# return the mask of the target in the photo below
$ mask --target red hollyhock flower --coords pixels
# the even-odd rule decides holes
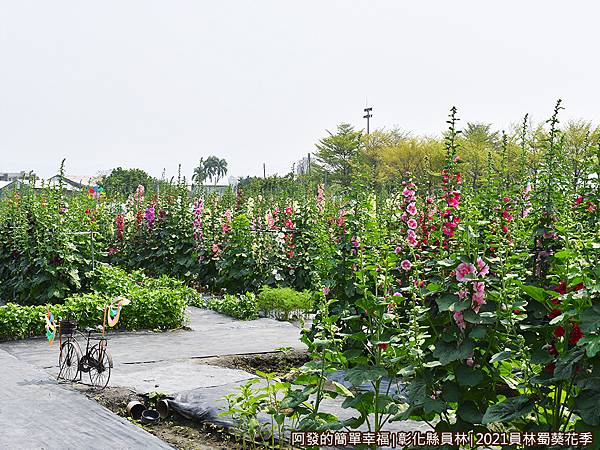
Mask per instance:
[[[561,337],[565,335],[565,331],[563,327],[561,326],[559,326],[554,329],[554,336],[559,337]]]
[[[547,372],[553,373],[556,367],[555,363],[551,362],[545,366],[544,371]]]
[[[581,204],[583,200],[583,196],[580,195],[576,198],[575,203],[577,205]]]
[[[388,344],[386,343],[378,343],[378,347],[383,350],[386,350],[388,348]]]
[[[579,341],[584,335],[580,328],[578,324],[574,324],[573,329],[570,334],[569,343],[572,345],[576,345]]]
[[[568,292],[567,291],[566,281],[562,280],[560,282],[553,290],[558,293],[562,295],[564,295]]]
[[[578,291],[584,289],[584,284],[582,283],[578,283],[580,284],[575,285],[573,288],[574,291]]]
[[[547,316],[547,318],[552,319],[560,315],[561,313],[562,312],[558,309],[553,309]]]

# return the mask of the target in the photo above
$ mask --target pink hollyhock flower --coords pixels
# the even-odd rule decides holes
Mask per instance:
[[[469,367],[473,367],[474,366],[474,362],[473,358],[468,358],[466,361],[466,365]]]
[[[322,212],[324,208],[325,199],[324,190],[324,186],[323,184],[319,184],[317,190],[317,199],[316,201],[318,210]]]
[[[463,262],[457,267],[456,272],[456,277],[457,281],[462,282],[468,281],[466,278],[467,275],[476,273],[476,269],[474,265],[469,263],[465,263]]]
[[[407,188],[405,188],[402,193],[404,197],[412,197],[415,193],[414,191]]]
[[[453,222],[447,222],[442,225],[442,230],[445,236],[452,237],[455,235],[454,231],[457,225]]]
[[[508,233],[509,231],[509,230],[507,226],[503,225],[502,227],[502,231],[505,233]]]
[[[412,268],[412,266],[411,262],[407,260],[403,260],[401,263],[402,270],[403,269],[408,271]]]
[[[449,196],[447,199],[448,206],[452,207],[453,208],[457,208],[459,205],[459,199],[454,196]]]
[[[504,197],[503,200],[504,203],[508,203],[510,202],[510,198],[508,197]]]
[[[221,227],[223,233],[228,233],[231,229],[231,228],[228,223],[223,223]]]
[[[575,203],[577,205],[581,204],[583,200],[583,196],[580,195],[576,198]]]
[[[227,209],[223,214],[223,216],[229,220],[231,219],[232,215],[232,211],[229,209]]]
[[[267,213],[267,224],[270,229],[274,228],[275,226],[275,221],[272,214],[270,213],[271,212]]]
[[[523,192],[526,195],[530,193],[532,189],[531,183],[528,183]]]
[[[399,245],[395,247],[395,250],[394,250],[396,254],[400,254],[402,251],[401,247]]]
[[[432,204],[434,201],[434,199],[430,197],[427,197],[426,202],[428,204]]]
[[[291,219],[289,217],[285,222],[285,227],[289,229],[294,229],[294,225]]]
[[[454,159],[454,162],[459,162],[461,160],[460,156],[456,155]]]
[[[412,229],[409,229],[407,234],[407,238],[409,245],[414,246],[416,246],[417,243],[416,234]]]
[[[407,224],[410,229],[414,229],[413,230],[417,228],[417,224],[418,225],[416,220],[411,218],[411,219],[408,220]]]
[[[478,269],[479,269],[479,276],[483,276],[482,277],[486,276],[489,272],[489,266],[485,263],[481,257],[478,257],[477,261],[476,261]]]
[[[522,213],[522,217],[526,217],[530,214],[531,210],[531,208],[525,208]]]
[[[466,327],[466,323],[464,320],[462,311],[458,311],[460,312],[456,312],[453,314],[453,318],[458,328],[462,331],[464,331]]]
[[[416,215],[417,213],[417,209],[415,203],[416,202],[412,202],[408,204],[407,211],[412,215]]]
[[[396,297],[402,297],[402,294],[399,292],[394,292],[393,296]]]
[[[485,284],[482,282],[474,282],[474,292],[472,298],[472,307],[475,312],[479,312],[480,306],[486,303],[485,300]]]
[[[462,183],[461,174],[462,173],[457,173],[456,176],[456,182],[457,184],[461,184]]]
[[[402,221],[406,221],[408,217],[408,216],[405,211],[403,214],[402,212],[401,219]]]
[[[468,292],[466,287],[465,287],[461,289],[456,293],[458,297],[460,300],[464,300],[468,295]]]
[[[212,245],[212,251],[215,255],[216,254],[220,251],[219,245],[215,243],[213,244]]]
[[[293,211],[294,210],[290,207],[286,207],[285,210],[285,214],[287,215],[291,215]]]

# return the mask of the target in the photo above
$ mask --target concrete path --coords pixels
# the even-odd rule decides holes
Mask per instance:
[[[239,321],[208,310],[190,307],[190,330],[179,330],[161,333],[145,332],[110,332],[108,345],[114,364],[109,385],[133,388],[139,393],[155,391],[173,393],[195,388],[216,386],[245,380],[252,377],[248,372],[200,364],[200,359],[217,356],[273,352],[279,347],[306,348],[299,342],[300,330],[292,324],[265,318],[251,321]],[[26,362],[43,369],[55,376],[58,372],[58,344],[50,347],[44,338],[0,343],[0,348]],[[81,339],[79,344],[85,352],[85,342]]]
[[[114,414],[83,395],[59,384],[46,372],[40,370],[0,349],[0,380],[2,388],[2,399],[0,403],[0,449],[13,450],[48,449],[169,449],[172,448],[152,435]]]

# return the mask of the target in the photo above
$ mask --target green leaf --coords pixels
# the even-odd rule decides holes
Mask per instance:
[[[490,363],[499,362],[504,361],[510,358],[511,354],[511,351],[506,350],[497,353],[492,356],[490,360]]]
[[[455,368],[455,378],[457,383],[462,386],[475,386],[481,383],[484,377],[480,370],[471,368],[464,366],[459,366]]]
[[[549,295],[547,291],[545,289],[530,285],[522,285],[521,288],[523,291],[531,297],[539,302],[544,302]]]
[[[387,371],[384,367],[380,366],[372,366],[360,365],[349,370],[344,378],[348,381],[354,386],[359,386],[367,382],[371,381],[375,381],[387,375]]]
[[[446,343],[442,341],[437,341],[433,355],[439,360],[442,365],[445,365],[453,361],[460,360],[464,360],[472,356],[473,348],[472,343],[468,338],[458,345],[454,343]]]
[[[450,294],[446,294],[440,298],[436,299],[436,302],[441,313],[442,312],[450,310],[451,306],[458,300],[458,297],[454,295]]]
[[[600,304],[596,302],[592,307],[587,309],[580,314],[581,328],[584,333],[588,333],[595,332],[600,328]]]
[[[342,395],[348,397],[354,397],[354,394],[347,388],[341,384],[335,381],[332,381],[332,383],[335,387],[337,392]]]
[[[584,357],[584,350],[580,349],[563,356],[557,361],[555,370],[554,371],[554,378],[558,380],[565,380],[570,378],[573,370],[573,366]]]
[[[464,401],[466,402],[461,402],[457,411],[457,415],[464,421],[468,423],[475,424],[481,423],[483,415],[481,411],[478,410],[477,406],[474,402],[470,401]]]
[[[445,401],[450,402],[458,402],[461,398],[461,392],[459,387],[457,383],[450,381],[446,381],[442,386],[442,397]]]
[[[488,407],[482,419],[482,424],[487,424],[501,422],[507,425],[509,422],[520,419],[531,412],[533,408],[533,403],[526,394],[520,396],[508,398],[501,402]]]
[[[590,390],[582,390],[575,400],[575,410],[586,424],[594,426],[600,425],[600,391]]]

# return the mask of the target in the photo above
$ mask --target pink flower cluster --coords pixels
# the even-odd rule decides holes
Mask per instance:
[[[193,214],[194,222],[193,220],[194,239],[196,240],[200,239],[203,235],[203,225],[202,216],[204,208],[204,199],[200,198],[194,203],[193,210]]]
[[[479,257],[475,264],[463,262],[456,268],[456,280],[463,284],[457,293],[458,299],[463,300],[471,296],[471,308],[474,312],[478,313],[482,305],[485,305],[485,283],[479,279],[484,277],[489,274],[489,267],[482,258]],[[462,311],[454,313],[453,317],[455,322],[459,329],[464,330],[466,327]]]
[[[227,233],[232,230],[231,229],[231,223],[232,213],[231,209],[226,209],[223,214],[224,222],[223,222],[221,227],[223,233]]]
[[[404,200],[404,206],[405,212],[402,213],[401,218],[407,225],[407,240],[409,245],[413,247],[417,246],[418,243],[416,231],[418,223],[414,216],[417,216],[418,212],[416,205],[416,197],[415,184],[411,182],[407,183],[404,182],[405,187],[402,193]]]
[[[319,184],[317,188],[317,197],[316,201],[317,205],[317,209],[321,212],[323,212],[324,208],[325,199],[324,190],[324,186],[323,184]]]

